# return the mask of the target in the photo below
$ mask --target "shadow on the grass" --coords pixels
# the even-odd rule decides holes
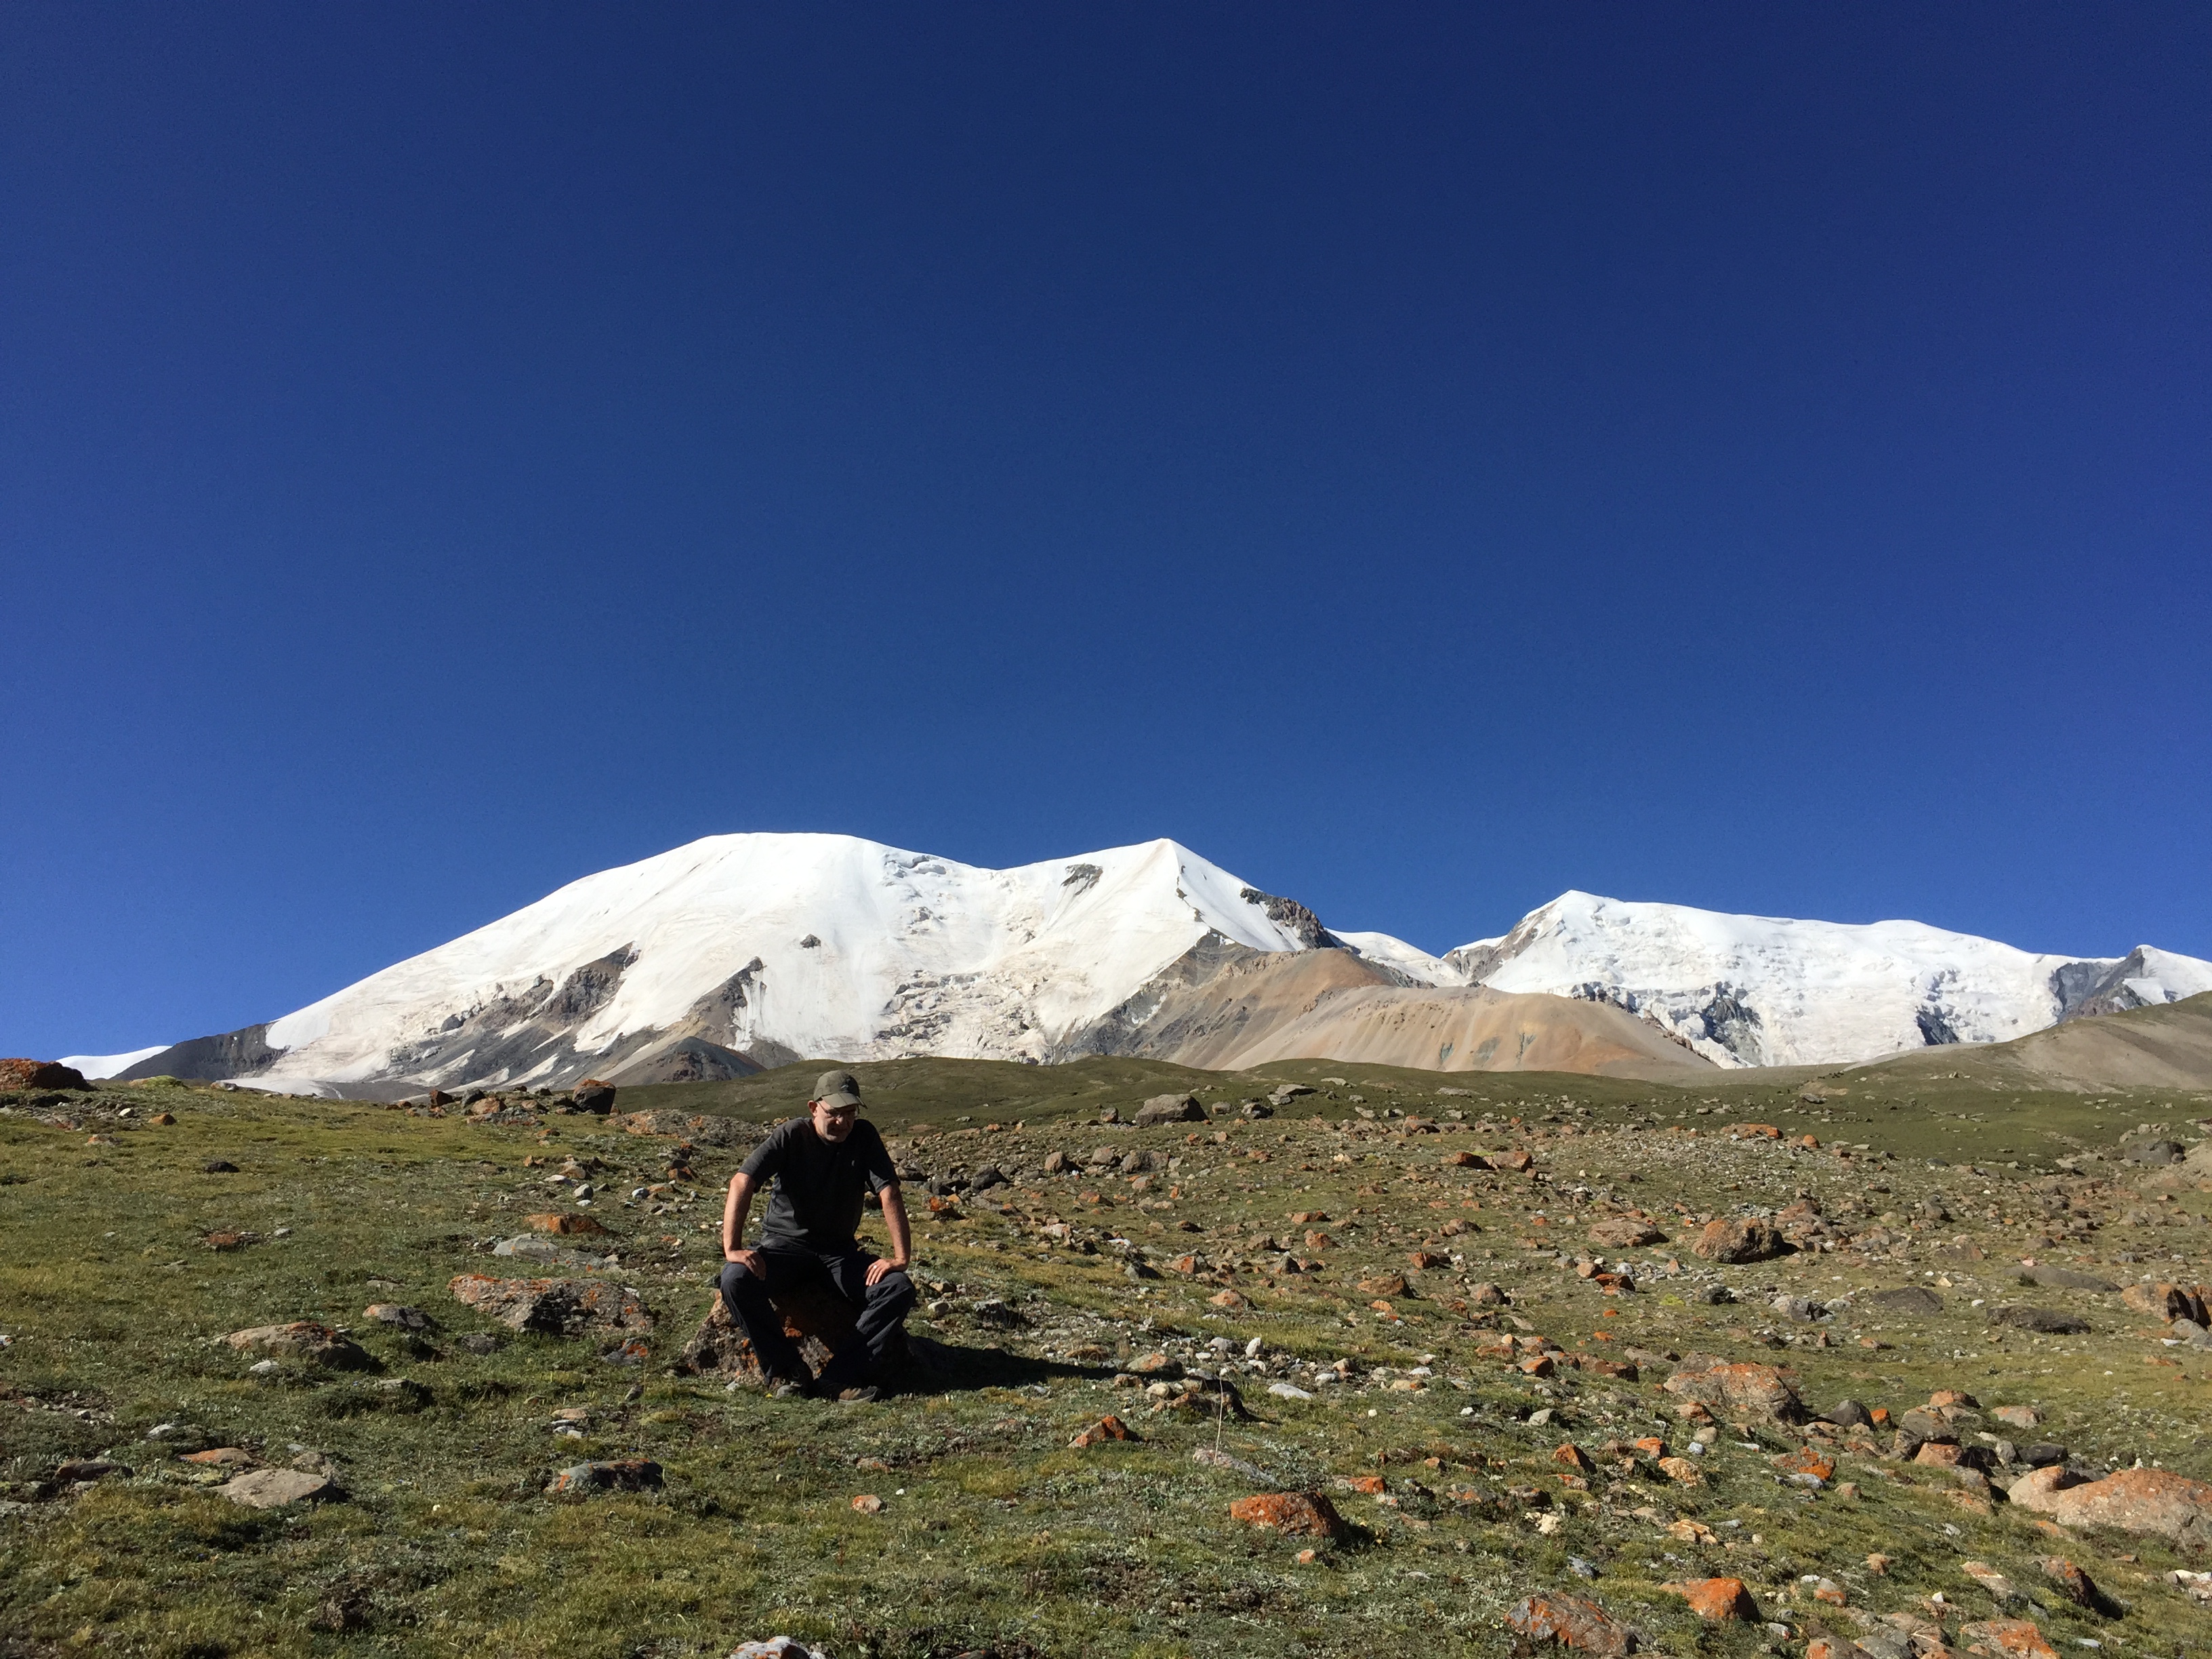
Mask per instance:
[[[935,1395],[995,1388],[1023,1388],[1063,1379],[1103,1380],[1113,1374],[1112,1367],[1033,1358],[995,1347],[971,1347],[908,1334],[904,1357],[888,1359],[880,1369],[879,1382],[887,1395]]]

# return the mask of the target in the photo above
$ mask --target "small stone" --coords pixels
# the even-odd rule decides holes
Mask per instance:
[[[1667,1242],[1667,1237],[1661,1230],[1647,1222],[1626,1215],[1603,1218],[1590,1227],[1589,1236],[1592,1242],[1616,1249],[1633,1249]]]
[[[1333,1538],[1342,1533],[1343,1522],[1327,1498],[1317,1494],[1292,1492],[1254,1495],[1235,1500],[1229,1508],[1231,1517],[1244,1523],[1269,1528],[1291,1535],[1304,1535]]]
[[[258,1469],[240,1474],[215,1490],[218,1495],[235,1504],[258,1509],[272,1509],[296,1503],[328,1501],[340,1495],[331,1480],[320,1474],[293,1469]]]
[[[180,1460],[199,1466],[215,1468],[252,1468],[258,1467],[259,1460],[246,1450],[234,1447],[222,1447],[183,1454]]]
[[[232,1333],[224,1340],[230,1347],[241,1351],[256,1351],[272,1356],[335,1370],[370,1370],[379,1369],[378,1362],[354,1342],[319,1322],[298,1321],[284,1324],[251,1328]]]
[[[204,1172],[212,1174],[238,1172],[238,1165],[226,1159],[217,1158],[206,1162],[203,1166]]]
[[[1696,1616],[1708,1622],[1735,1621],[1759,1622],[1762,1616],[1754,1599],[1742,1580],[1732,1577],[1717,1577],[1667,1583],[1661,1587],[1665,1592],[1682,1596]]]
[[[851,1506],[856,1512],[870,1515],[880,1513],[884,1509],[884,1502],[881,1497],[872,1494],[860,1494],[851,1499]]]
[[[548,1496],[579,1497],[609,1492],[634,1492],[660,1488],[665,1482],[662,1469],[657,1462],[640,1458],[583,1462],[560,1471],[545,1489]]]
[[[1991,1309],[1988,1314],[1991,1323],[2035,1333],[2047,1334],[2087,1334],[2093,1328],[2087,1319],[2059,1310],[2019,1304],[2004,1304]]]
[[[1110,1441],[1133,1441],[1138,1438],[1117,1416],[1109,1414],[1103,1417],[1095,1424],[1078,1433],[1069,1443],[1070,1449],[1083,1449]]]
[[[1767,1260],[1787,1252],[1791,1248],[1771,1223],[1758,1219],[1725,1217],[1707,1224],[1692,1247],[1694,1254],[1704,1259],[1726,1263],[1744,1263]]]
[[[2002,1604],[2017,1598],[2017,1589],[2009,1579],[1990,1565],[1977,1560],[1966,1560],[1960,1563],[1960,1571],[1978,1583]]]
[[[1678,1456],[1668,1456],[1657,1460],[1657,1467],[1677,1484],[1692,1486],[1702,1485],[1705,1478],[1695,1462],[1689,1459]]]
[[[775,1636],[763,1640],[745,1642],[732,1652],[728,1659],[823,1659],[819,1650],[810,1649],[793,1639],[784,1636]]]
[[[1747,1363],[1722,1363],[1695,1370],[1686,1369],[1672,1374],[1663,1385],[1667,1392],[1718,1412],[1745,1414],[1788,1423],[1801,1421],[1804,1414],[1802,1406],[1789,1381],[1774,1367]]]
[[[1530,1596],[1516,1604],[1506,1614],[1506,1622],[1512,1630],[1532,1639],[1553,1641],[1564,1647],[1610,1659],[1634,1653],[1638,1640],[1637,1632],[1611,1617],[1597,1601],[1579,1596],[1548,1595]]]
[[[1964,1626],[1959,1633],[1969,1653],[1988,1656],[1990,1659],[2058,1659],[2058,1655],[2031,1620],[1995,1620]]]
[[[569,1212],[544,1212],[526,1215],[525,1224],[535,1231],[552,1235],[607,1235],[610,1231],[594,1218]]]
[[[574,1336],[594,1332],[641,1338],[651,1334],[653,1319],[634,1291],[605,1282],[561,1279],[500,1279],[479,1273],[463,1273],[453,1277],[448,1287],[456,1299],[517,1329]]]
[[[2069,1559],[2057,1557],[2048,1557],[2039,1559],[2039,1569],[2071,1602],[2085,1607],[2095,1607],[2103,1599],[2095,1584],[2080,1567]]]
[[[52,1480],[60,1484],[70,1485],[94,1482],[115,1475],[129,1476],[132,1472],[126,1466],[104,1458],[67,1460],[53,1470]]]
[[[370,1304],[363,1310],[363,1317],[374,1322],[412,1331],[430,1329],[432,1322],[429,1316],[418,1309],[394,1304],[380,1303]]]
[[[1832,1479],[1835,1472],[1835,1462],[1814,1447],[1807,1446],[1775,1460],[1776,1466],[1784,1473],[1808,1475],[1824,1482]]]

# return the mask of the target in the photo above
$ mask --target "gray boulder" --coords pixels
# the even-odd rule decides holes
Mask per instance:
[[[1207,1113],[1194,1094],[1164,1094],[1148,1099],[1138,1109],[1134,1120],[1135,1127],[1145,1127],[1180,1121],[1201,1122],[1207,1121]]]

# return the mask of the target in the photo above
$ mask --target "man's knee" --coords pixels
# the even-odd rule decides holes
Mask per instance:
[[[725,1262],[719,1282],[724,1301],[734,1306],[742,1301],[750,1301],[766,1294],[766,1287],[761,1278],[740,1262]]]
[[[867,1300],[872,1304],[891,1308],[902,1313],[911,1307],[916,1297],[915,1288],[908,1275],[902,1270],[893,1270],[883,1275],[874,1285],[868,1287]]]

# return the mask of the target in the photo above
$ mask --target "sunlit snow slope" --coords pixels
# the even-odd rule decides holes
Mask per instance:
[[[690,1038],[757,1065],[812,1055],[862,1060],[918,1054],[1040,1060],[1060,1034],[1099,1017],[1211,932],[1255,951],[1297,951],[1304,943],[1241,881],[1169,840],[1007,870],[981,869],[850,837],[819,834],[715,836],[571,884],[536,903],[270,1024],[261,1038],[275,1058],[250,1074],[254,1085],[327,1093],[370,1082],[417,1086],[571,1081],[586,1068],[610,1073]]]
[[[2142,946],[2127,958],[2079,958],[2031,953],[1994,941],[1905,921],[1856,925],[1729,915],[1673,905],[1624,902],[1571,891],[1531,914],[1504,938],[1463,945],[1443,957],[1455,982],[1606,1000],[1656,1020],[1708,1058],[1729,1066],[1857,1062],[1936,1043],[2001,1042],[2043,1029],[2070,1016],[2164,1003],[2212,988],[2212,963]]]

